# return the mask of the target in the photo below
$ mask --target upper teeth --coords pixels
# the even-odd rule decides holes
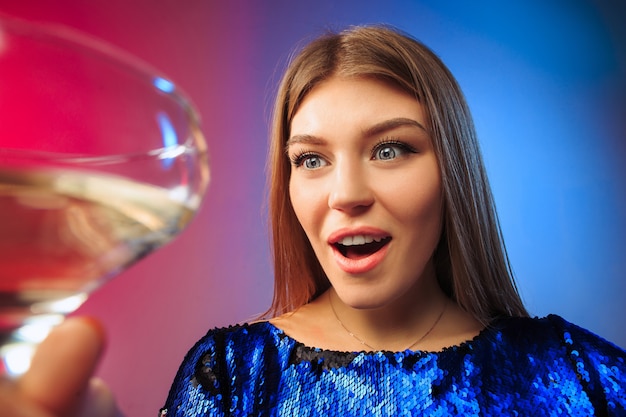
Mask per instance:
[[[344,246],[361,245],[374,242],[373,241],[379,242],[383,239],[370,236],[362,235],[357,235],[355,236],[349,236],[345,237],[340,241],[338,243]]]

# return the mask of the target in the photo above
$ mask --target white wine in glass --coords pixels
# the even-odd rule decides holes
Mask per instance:
[[[15,377],[27,370],[34,349],[50,330],[83,303],[91,292],[135,262],[171,240],[186,227],[198,209],[209,181],[207,149],[195,110],[175,84],[134,58],[97,40],[59,26],[41,26],[0,15],[0,378]]]

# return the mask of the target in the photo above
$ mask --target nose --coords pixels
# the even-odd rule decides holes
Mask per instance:
[[[371,205],[374,201],[374,194],[369,182],[368,176],[366,171],[359,162],[341,161],[337,161],[335,165],[333,175],[331,176],[328,202],[329,208],[351,213],[355,211],[363,210]]]

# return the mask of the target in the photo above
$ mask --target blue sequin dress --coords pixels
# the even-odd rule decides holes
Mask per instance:
[[[545,318],[509,318],[496,320],[471,341],[437,352],[420,351],[355,353],[331,351],[306,347],[267,322],[212,330],[191,349],[180,368],[161,414],[168,416],[400,416],[626,416],[626,352],[601,338],[552,314]]]

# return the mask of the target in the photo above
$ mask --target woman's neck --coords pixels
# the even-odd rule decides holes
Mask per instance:
[[[432,283],[423,283],[418,290],[409,292],[398,299],[392,300],[380,308],[370,309],[357,309],[343,303],[335,289],[331,288],[320,298],[323,303],[325,299],[327,306],[335,320],[334,327],[338,337],[344,339],[346,335],[363,346],[365,350],[383,350],[398,351],[419,348],[420,343],[428,339],[443,319],[448,306],[451,302],[439,288],[434,278]]]
[[[364,309],[354,308],[344,303],[332,287],[311,302],[292,312],[271,320],[272,324],[281,329],[289,336],[310,347],[339,351],[362,351],[383,350],[390,351],[417,350],[438,351],[445,347],[457,345],[476,336],[483,326],[444,294],[433,275],[433,280],[424,280],[421,286],[399,298],[387,303],[382,307],[373,309]]]

